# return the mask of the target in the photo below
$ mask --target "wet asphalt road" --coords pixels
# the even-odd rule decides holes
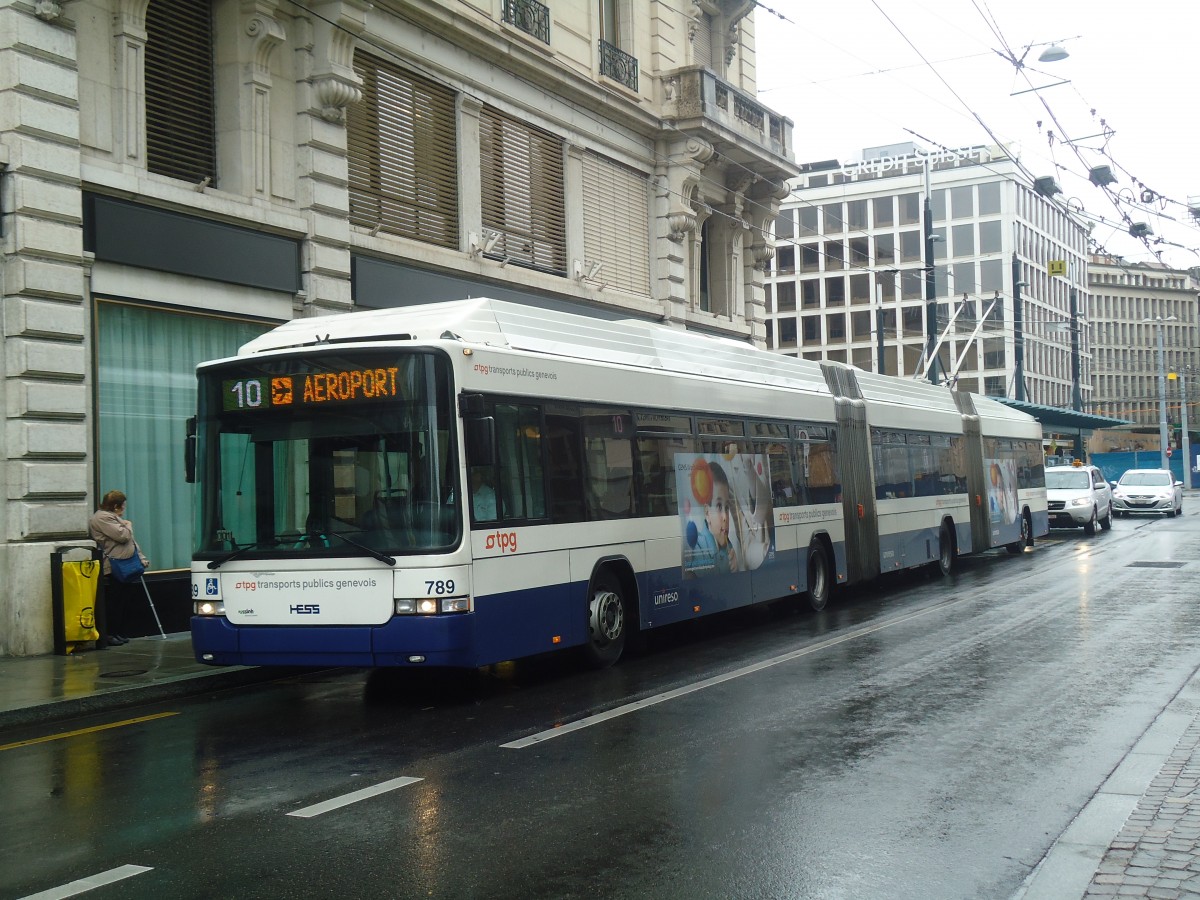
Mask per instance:
[[[114,723],[128,724],[0,752],[5,813],[0,819],[0,897],[21,897],[125,865],[146,869],[88,894],[95,897],[780,898],[1008,898],[1200,662],[1200,517],[1122,522],[1094,538],[1057,532],[1029,555],[990,554],[962,560],[951,579],[901,575],[840,596],[826,613],[752,610],[656,636],[647,652],[602,673],[583,673],[557,659],[503,667],[477,677],[444,678],[338,670],[202,697],[0,734],[0,744]]]

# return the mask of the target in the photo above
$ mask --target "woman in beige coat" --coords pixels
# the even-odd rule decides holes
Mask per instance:
[[[148,564],[148,559],[139,553],[134,537],[132,523],[124,518],[127,500],[126,494],[114,489],[105,494],[98,509],[89,520],[89,533],[103,553],[103,570],[105,578],[105,634],[101,636],[100,646],[116,646],[127,643],[128,639],[122,636],[125,625],[125,615],[133,586],[119,581],[111,575],[110,558],[128,559],[137,551],[144,565]]]

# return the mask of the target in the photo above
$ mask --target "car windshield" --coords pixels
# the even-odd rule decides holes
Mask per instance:
[[[1168,486],[1173,483],[1170,474],[1163,472],[1144,472],[1132,471],[1124,474],[1120,480],[1120,484],[1124,486]]]
[[[1046,489],[1089,490],[1091,485],[1091,477],[1089,473],[1083,470],[1073,469],[1056,470],[1051,468],[1045,471]]]

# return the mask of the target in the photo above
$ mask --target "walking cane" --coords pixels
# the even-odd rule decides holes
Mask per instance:
[[[143,587],[147,597],[148,602],[155,619],[159,631],[161,636],[165,640],[166,636],[148,588],[143,576],[139,576],[139,580]]]

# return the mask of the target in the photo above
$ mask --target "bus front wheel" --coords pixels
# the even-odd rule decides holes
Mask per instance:
[[[824,544],[815,539],[809,547],[807,572],[808,580],[808,597],[810,607],[815,611],[822,611],[828,603],[832,590],[832,569],[829,557]]]
[[[612,572],[602,569],[595,574],[589,587],[588,618],[588,640],[583,646],[585,662],[592,668],[601,669],[613,665],[621,656],[625,645],[627,628],[626,610],[620,582]]]

